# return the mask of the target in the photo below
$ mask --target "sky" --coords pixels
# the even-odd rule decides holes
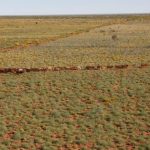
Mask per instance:
[[[50,15],[54,15],[73,14],[107,14],[136,13],[150,13],[150,0],[0,0],[0,15]]]

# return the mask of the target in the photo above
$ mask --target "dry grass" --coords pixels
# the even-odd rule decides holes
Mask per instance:
[[[50,17],[46,19],[41,17],[42,18],[28,18],[28,17],[23,19],[21,18],[12,18],[14,19],[8,18],[0,18],[0,50],[11,50],[17,48],[22,48],[35,45],[39,45],[42,43],[46,43],[46,42],[55,40],[76,34],[82,33],[83,32],[87,32],[91,29],[95,28],[99,26],[104,26],[104,25],[116,23],[111,18],[100,20],[101,19],[84,18],[76,17],[78,18],[74,18],[68,17],[70,18],[59,17],[61,18]],[[120,23],[124,19],[117,19]]]
[[[125,149],[130,150],[134,149],[145,150],[150,150],[150,116],[149,111],[150,105],[149,101],[150,95],[150,67],[141,68],[131,67],[122,70],[120,69],[86,70],[53,72],[32,72],[21,74],[0,74],[0,149],[3,150],[32,150],[89,150],[91,149],[96,150]],[[45,67],[74,66],[93,66],[98,65],[107,66],[127,64],[123,67],[144,64],[150,65],[150,26],[149,15],[145,16],[121,16],[101,17],[97,16],[79,17],[71,17],[21,18],[0,18],[0,67],[33,68]],[[117,40],[112,39],[113,34],[117,36]]]
[[[53,28],[53,32],[55,31],[59,33],[63,30],[64,33],[69,32],[69,28],[72,28],[72,30],[78,30],[78,27],[83,28],[83,31],[92,26],[95,29],[90,29],[90,32],[82,32],[81,34],[75,35],[74,34],[62,39],[58,39],[55,41],[49,41],[48,43],[38,46],[34,46],[30,48],[22,48],[16,50],[6,51],[0,51],[0,67],[37,67],[60,66],[76,66],[80,65],[84,66],[89,65],[98,65],[96,64],[105,65],[128,64],[141,64],[150,63],[150,40],[149,42],[150,34],[150,30],[149,21],[143,21],[135,22],[135,24],[131,21],[121,24],[120,23],[115,25],[111,22],[116,22],[117,19],[113,21],[110,21],[112,25],[108,24],[110,25],[95,28],[95,26],[101,26],[103,22],[109,22],[107,19],[101,20],[93,19],[89,20],[84,19],[77,19],[73,20],[69,19],[69,22],[67,19],[64,22],[67,24],[60,25],[59,28],[49,21],[49,28]],[[112,40],[113,35],[117,35],[117,40]],[[80,22],[82,21],[84,23],[77,24],[77,21]],[[38,29],[35,26],[35,29],[31,26],[34,30]],[[42,25],[40,31],[42,34]],[[58,23],[61,21],[59,18]],[[43,29],[47,28],[43,26]],[[56,19],[55,23],[58,21]],[[28,24],[28,29],[30,26]],[[67,28],[64,30],[65,26]],[[42,37],[44,36],[38,35]]]

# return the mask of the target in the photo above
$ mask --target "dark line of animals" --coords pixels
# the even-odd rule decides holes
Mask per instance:
[[[64,71],[71,70],[69,71],[73,70],[71,71],[76,70],[94,70],[109,69],[126,69],[130,67],[134,67],[141,68],[149,67],[150,65],[148,64],[142,64],[138,66],[134,65],[130,66],[132,65],[118,65],[112,66],[114,65],[102,66],[99,65],[95,66],[89,66],[83,67],[79,66],[67,67],[54,67],[38,68],[0,68],[0,73],[8,73],[21,74],[27,72],[40,72],[55,71]]]

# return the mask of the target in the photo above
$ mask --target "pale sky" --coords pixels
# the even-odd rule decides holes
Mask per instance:
[[[124,13],[150,13],[150,0],[0,0],[0,15],[53,15],[62,14],[60,15],[67,14],[105,14]]]

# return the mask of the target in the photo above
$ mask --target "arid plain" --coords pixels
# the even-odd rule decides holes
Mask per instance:
[[[150,15],[132,15],[124,16],[77,16],[25,17],[1,17],[0,20],[0,150],[84,150],[134,150],[132,149],[146,150],[150,150],[150,50]]]

